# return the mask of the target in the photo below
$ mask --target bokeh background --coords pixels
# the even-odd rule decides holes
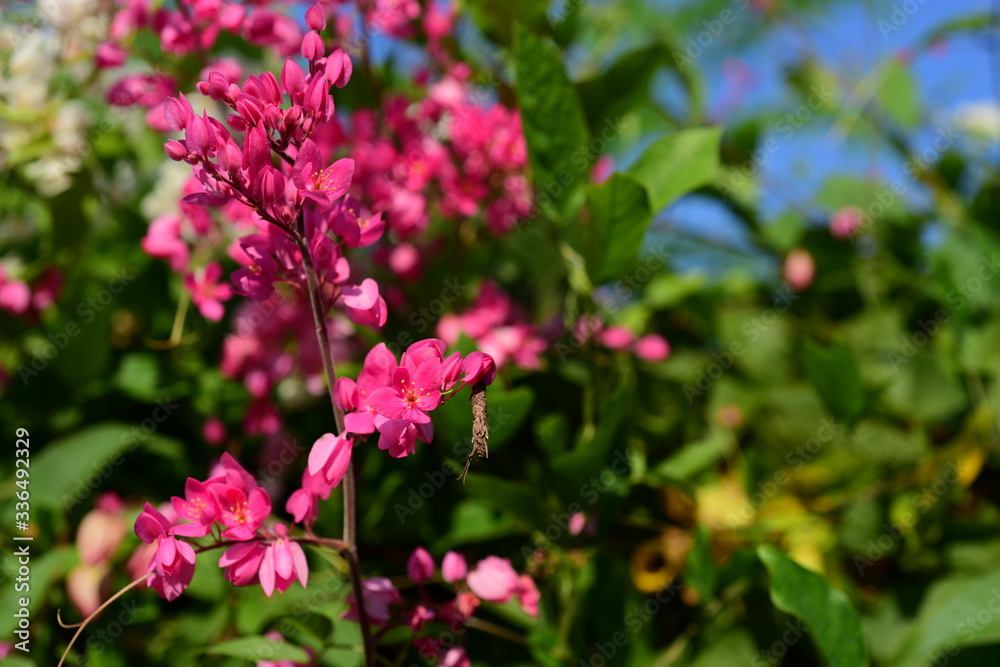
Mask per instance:
[[[507,604],[484,612],[507,636],[471,629],[458,639],[481,665],[888,665],[899,667],[990,665],[1000,660],[1000,421],[1000,234],[1000,105],[1000,7],[994,2],[716,0],[706,1],[325,3],[344,18],[324,35],[355,60],[354,80],[336,94],[346,153],[371,169],[353,194],[387,212],[391,233],[370,252],[368,269],[391,289],[389,322],[381,331],[343,324],[334,341],[338,373],[354,377],[369,346],[439,335],[455,349],[490,351],[502,366],[491,392],[491,457],[475,463],[465,485],[454,480],[468,450],[471,416],[464,398],[435,411],[436,440],[403,460],[360,446],[359,536],[366,575],[400,576],[413,547],[505,557],[534,576],[543,597],[537,620]],[[160,73],[191,97],[203,66],[227,56],[249,73],[281,69],[282,40],[224,30],[208,53],[175,53],[148,25],[129,34],[126,61],[111,66],[94,55],[109,39],[118,5],[107,0],[2,1],[0,19],[0,417],[5,445],[0,462],[0,607],[16,608],[14,432],[30,431],[32,653],[1,645],[9,665],[54,664],[71,635],[55,619],[76,620],[129,581],[138,542],[130,527],[143,502],[164,503],[229,450],[281,501],[296,486],[310,442],[331,428],[308,312],[295,298],[263,308],[235,295],[218,321],[192,305],[182,274],[149,249],[153,221],[188,215],[178,206],[190,168],[167,160],[155,113],[166,91],[121,92],[123,76]],[[217,568],[201,566],[187,594],[172,604],[139,590],[93,621],[71,660],[88,665],[247,665],[245,650],[208,651],[213,644],[276,631],[324,665],[358,665],[356,627],[340,619],[348,589],[337,558],[312,553],[313,585],[271,598],[226,584]],[[458,173],[486,169],[470,205],[456,205],[445,177],[413,186],[396,177],[414,135],[446,148]],[[399,120],[398,110],[447,95],[457,85],[462,101],[433,126]],[[224,253],[231,231],[189,242],[193,266],[219,260],[228,274],[238,265]],[[424,665],[403,636],[391,635],[381,648],[387,665]],[[301,30],[306,3],[255,4],[285,17],[282,31]],[[340,501],[336,493],[324,506],[317,533],[339,535]],[[435,49],[468,66],[460,86]],[[484,157],[493,139],[514,146],[504,158]],[[110,547],[93,563],[82,555],[95,541]],[[16,618],[0,616],[0,640],[12,637]],[[426,16],[451,16],[435,34]]]

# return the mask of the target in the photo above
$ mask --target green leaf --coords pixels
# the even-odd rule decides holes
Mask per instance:
[[[907,68],[893,60],[888,66],[882,83],[878,90],[879,101],[883,109],[890,118],[903,127],[912,128],[920,121],[920,105],[918,101],[917,84]]]
[[[718,572],[711,548],[711,532],[704,526],[698,526],[695,531],[695,542],[687,557],[684,572],[684,579],[699,595],[704,602],[713,599],[718,579]]]
[[[590,281],[596,284],[622,277],[638,254],[644,237],[652,218],[652,214],[645,189],[638,181],[624,174],[614,173],[606,183],[598,186],[587,186],[590,217],[589,225],[583,232],[583,252]]]
[[[591,131],[596,136],[601,136],[607,143],[617,138],[620,124],[620,116],[646,100],[649,86],[657,70],[669,56],[667,50],[659,44],[632,51],[622,56],[609,67],[594,77],[580,83],[578,87]]]
[[[646,187],[653,212],[657,212],[681,195],[711,182],[716,175],[719,165],[719,146],[722,128],[697,128],[680,131],[657,140],[645,150],[628,172]]]
[[[589,150],[589,133],[580,100],[566,73],[561,56],[555,47],[532,34],[520,24],[515,29],[515,46],[514,51],[518,101],[522,114],[522,121],[535,183],[539,190],[539,200],[543,207],[552,211],[559,217],[569,217],[571,211],[579,202],[574,197],[588,179],[589,170],[595,158]],[[544,205],[547,199],[551,200],[550,206]]]
[[[890,663],[891,667],[923,667],[934,654],[940,655],[945,652],[952,656],[958,647],[1000,643],[1000,615],[993,610],[1000,609],[1000,572],[994,570],[982,576],[944,579],[933,584],[924,596],[911,631],[895,660]]]
[[[67,510],[88,499],[99,488],[130,453],[140,446],[168,454],[175,452],[181,447],[175,440],[156,435],[145,436],[138,426],[109,422],[94,425],[86,429],[52,442],[32,460],[31,493],[32,500],[36,505]]]
[[[839,343],[828,349],[824,349],[812,340],[806,340],[803,352],[803,362],[807,375],[817,389],[825,405],[834,416],[851,422],[858,417],[864,409],[865,399],[858,366],[852,354],[846,347]]]
[[[258,662],[264,660],[275,661],[288,660],[294,662],[309,662],[310,658],[308,653],[303,649],[283,641],[278,641],[261,636],[257,637],[247,637],[226,641],[204,649],[203,652],[209,654],[231,656]]]
[[[648,478],[655,483],[664,483],[670,481],[683,481],[695,475],[723,459],[731,437],[721,430],[713,432],[702,440],[684,445],[680,450],[669,457],[649,472]]]
[[[531,526],[541,522],[544,518],[545,508],[541,500],[530,486],[516,483],[491,475],[470,472],[467,476],[465,486],[469,496],[476,498],[482,503],[493,507],[499,510],[508,511],[515,515],[519,520]]]
[[[802,620],[809,627],[811,639],[831,667],[867,667],[869,662],[861,631],[860,618],[843,591],[831,587],[823,577],[802,567],[770,545],[763,545],[757,548],[758,557],[770,574],[770,592],[772,601],[778,609]]]

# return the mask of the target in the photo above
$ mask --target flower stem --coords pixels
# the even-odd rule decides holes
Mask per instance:
[[[147,580],[152,573],[148,573],[142,577],[132,582],[119,591],[110,598],[82,622],[76,625],[63,626],[66,627],[76,627],[77,630],[65,650],[57,666],[61,667],[65,661],[72,647],[86,626],[106,608],[125,593],[135,587]],[[60,624],[62,624],[61,618],[59,618]]]
[[[351,580],[363,641],[366,667],[375,667],[375,656],[369,621],[364,606],[362,575],[356,542],[356,500],[354,464],[353,459],[342,481],[344,504],[343,539],[345,556],[348,562]],[[336,404],[334,389],[336,374],[330,351],[329,337],[326,324],[326,309],[323,304],[316,273],[307,244],[301,230],[303,219],[299,216],[299,230],[294,231],[293,238],[301,253],[307,280],[307,289],[316,328],[316,334],[328,387],[328,391],[335,420],[335,435],[344,432],[344,413]]]

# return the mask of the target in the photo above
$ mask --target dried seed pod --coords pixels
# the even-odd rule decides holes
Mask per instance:
[[[471,464],[473,457],[488,458],[488,450],[489,428],[487,416],[486,384],[481,381],[473,385],[470,400],[472,407],[473,418],[472,439],[472,448],[462,473],[458,479],[464,481]]]

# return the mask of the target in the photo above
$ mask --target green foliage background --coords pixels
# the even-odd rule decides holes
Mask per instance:
[[[853,100],[854,85],[831,63],[804,56],[787,73],[780,101],[738,126],[711,126],[698,62],[683,63],[684,39],[733,3],[698,2],[668,15],[653,3],[576,3],[554,24],[539,1],[469,3],[465,8],[477,40],[465,57],[500,82],[499,98],[521,108],[541,213],[504,239],[468,239],[438,220],[433,229],[455,249],[453,266],[432,266],[422,282],[403,286],[413,313],[432,301],[448,278],[472,286],[491,276],[528,307],[539,324],[555,315],[571,326],[585,313],[668,337],[673,351],[668,361],[653,365],[566,337],[553,346],[541,372],[504,372],[488,396],[494,419],[489,460],[476,463],[465,485],[452,480],[465,455],[472,418],[462,400],[435,412],[436,441],[401,461],[362,447],[359,531],[366,574],[400,575],[413,546],[510,557],[519,569],[532,565],[543,594],[539,620],[508,607],[490,609],[487,618],[517,630],[523,644],[471,630],[464,637],[475,665],[812,665],[905,667],[994,664],[1000,656],[1000,515],[997,510],[1000,299],[996,283],[1000,205],[996,164],[968,143],[957,143],[914,172],[904,188],[923,193],[923,202],[897,197],[854,242],[832,239],[824,218],[796,209],[775,217],[760,210],[761,182],[733,176],[762,145],[761,135],[824,83],[835,91],[810,120],[911,161],[927,110],[908,69],[888,59],[869,103]],[[13,432],[19,426],[31,432],[33,652],[4,664],[52,664],[70,636],[54,622],[56,609],[68,610],[64,577],[77,560],[73,531],[99,491],[115,489],[128,498],[162,500],[181,491],[185,476],[202,476],[218,452],[201,442],[201,425],[212,414],[237,429],[248,401],[246,389],[219,374],[220,345],[229,328],[188,317],[190,340],[164,352],[148,343],[170,336],[180,289],[165,266],[138,247],[148,224],[138,209],[164,159],[161,137],[109,112],[87,88],[62,91],[88,101],[101,128],[70,190],[47,199],[18,173],[19,155],[7,156],[0,188],[5,252],[24,257],[27,273],[54,262],[67,278],[57,305],[30,324],[1,314],[0,360],[9,377],[0,408],[5,443],[0,530],[6,546],[13,521]],[[219,569],[202,563],[188,594],[172,605],[142,591],[94,622],[84,635],[80,665],[240,665],[259,652],[262,633],[280,627],[291,660],[310,647],[323,665],[358,665],[356,629],[340,619],[347,588],[339,559],[314,552],[312,585],[272,598],[224,584]],[[746,243],[736,249],[661,230],[662,210],[691,192],[733,213]],[[828,178],[811,205],[827,214],[846,205],[869,211],[892,185],[871,174],[842,173]],[[375,105],[377,89],[408,86],[391,60],[374,72],[359,71],[337,103],[346,109]],[[284,406],[290,433],[302,446],[330,428],[327,405],[318,401]],[[777,266],[796,247],[815,257],[817,278],[800,294],[784,286]],[[588,184],[596,144],[612,121],[619,170],[601,186]],[[733,25],[733,38],[753,44],[764,22],[792,21],[802,1]],[[35,376],[18,372],[72,322],[83,331]],[[989,31],[985,18],[975,17],[929,34],[923,49],[942,36]],[[5,545],[0,608],[13,610],[15,563]],[[682,271],[678,260],[691,251],[714,253],[716,272]],[[87,303],[124,271],[133,279],[105,308]],[[135,437],[135,430],[162,402],[176,406],[151,435]],[[336,493],[324,507],[317,533],[337,535],[340,513]],[[570,536],[565,523],[573,511],[586,511],[596,531]],[[235,435],[240,457],[250,470],[262,443]],[[386,340],[413,332],[406,312],[390,319]],[[97,641],[124,609],[131,610],[118,638]],[[677,94],[666,104],[655,92],[664,80]],[[11,635],[13,618],[0,615],[0,638]],[[194,81],[194,62],[173,62]],[[341,364],[339,373],[355,375],[357,364]],[[300,466],[281,473],[294,481]]]

